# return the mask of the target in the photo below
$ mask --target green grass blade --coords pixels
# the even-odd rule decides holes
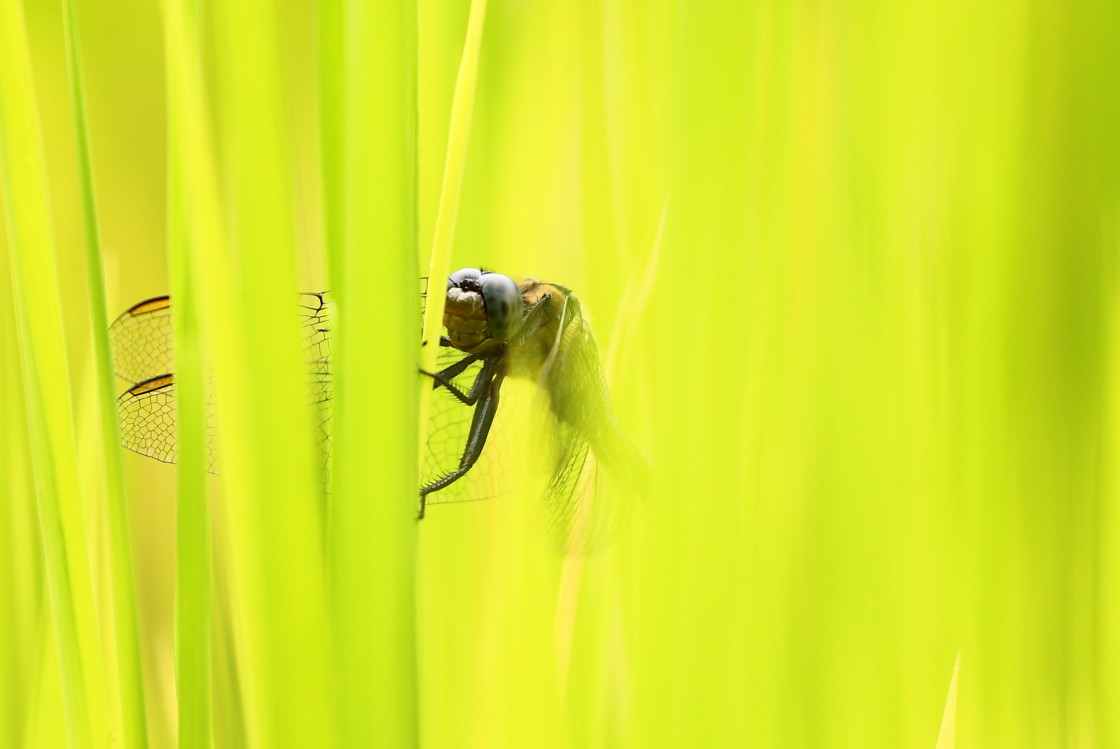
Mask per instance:
[[[319,157],[321,173],[323,238],[328,264],[344,262],[343,246],[345,234],[346,188],[345,148],[346,70],[346,0],[323,0],[317,4],[317,27],[316,48],[318,63]],[[345,268],[332,266],[329,271],[336,279],[344,276]]]
[[[953,749],[956,745],[956,724],[958,683],[960,666],[960,654],[958,654],[954,667],[948,691],[938,738],[935,749]]]
[[[113,615],[124,740],[127,746],[143,747],[147,745],[145,705],[141,667],[130,528],[121,461],[119,424],[115,406],[114,379],[108,339],[108,319],[103,268],[91,162],[77,18],[73,0],[63,0],[63,13],[77,149],[91,321],[105,474],[110,548]]]
[[[453,94],[444,169],[428,267],[428,294],[423,318],[420,363],[421,372],[435,372],[439,350],[439,342],[443,327],[443,314],[446,298],[444,292],[445,280],[449,274],[477,85],[479,60],[488,0],[472,0],[463,50]],[[420,374],[418,418],[418,439],[422,441],[427,433],[424,427],[428,421],[431,407],[432,387],[424,387],[428,375]],[[423,455],[425,444],[418,444],[419,455]]]
[[[193,249],[183,203],[186,185],[177,162],[183,155],[181,148],[171,160],[171,205],[169,213],[169,249],[171,256],[174,324],[176,345],[175,372],[178,459],[177,480],[176,653],[177,692],[179,708],[179,742],[181,747],[208,747],[211,742],[211,689],[212,545],[209,500],[206,483],[208,458],[207,410],[203,353],[197,311],[200,300],[196,291],[188,255]]]
[[[488,0],[472,0],[463,49],[453,95],[445,161],[428,269],[429,291],[424,317],[421,356],[421,369],[430,372],[434,371],[439,349],[445,298],[443,293],[444,281],[449,274],[477,86],[479,61]],[[426,424],[431,388],[421,388],[419,423]]]
[[[343,746],[415,746],[417,742],[417,694],[414,585],[417,524],[416,326],[417,302],[416,2],[409,0],[378,3],[346,2],[343,7],[343,56],[334,58],[341,69],[324,69],[322,77],[341,81],[343,92],[335,128],[324,130],[324,138],[344,133],[345,159],[331,162],[329,142],[324,156],[326,200],[343,200],[342,206],[326,207],[327,217],[343,213],[341,241],[329,248],[338,322],[334,360],[334,478],[329,535],[332,609],[340,715],[340,739]]]
[[[234,71],[223,88],[218,110],[230,171],[221,176],[209,133],[208,105],[201,73],[203,51],[189,7],[170,2],[171,72],[179,84],[178,133],[185,158],[179,163],[190,199],[193,246],[203,298],[202,331],[212,353],[216,403],[222,430],[219,442],[225,503],[222,508],[229,530],[232,625],[245,705],[247,742],[254,744],[330,745],[333,722],[327,666],[319,499],[313,490],[310,416],[292,300],[295,292],[292,227],[282,218],[290,214],[287,164],[280,127],[281,112],[273,9],[261,3],[220,7],[215,17],[217,58],[223,69]],[[237,252],[226,233],[219,187],[220,175],[229,187]]]
[[[25,399],[23,392],[15,316],[10,294],[2,293],[0,297],[0,414],[8,415],[0,432],[0,495],[5,498],[0,504],[0,673],[5,675],[0,681],[0,746],[19,746],[27,728],[32,707],[31,691],[35,684],[36,654],[40,639],[37,635],[44,612],[42,565],[35,508],[35,495],[25,419],[23,415]],[[10,290],[8,250],[0,211],[0,289]]]
[[[177,539],[176,596],[176,663],[179,747],[209,747],[212,734],[212,682],[211,663],[213,543],[206,485],[207,458],[205,364],[197,310],[204,303],[195,281],[197,272],[193,258],[200,250],[198,244],[212,238],[195,228],[199,206],[192,204],[192,191],[199,188],[187,164],[212,156],[186,137],[187,121],[195,112],[188,110],[192,74],[197,75],[200,64],[196,50],[201,47],[197,5],[168,9],[168,246],[175,332],[176,441],[178,449],[176,535]],[[200,221],[200,226],[214,226]]]
[[[225,516],[229,524],[233,614],[250,743],[332,746],[336,719],[326,609],[322,498],[316,488],[314,434],[301,335],[294,306],[297,283],[292,178],[293,145],[288,131],[286,83],[280,63],[278,6],[265,0],[212,4],[215,66],[225,72],[217,88],[217,115],[231,240],[200,247],[201,283],[207,295],[203,316],[205,338],[212,347]]]
[[[176,535],[177,543],[176,590],[176,668],[179,711],[179,743],[181,747],[207,747],[211,744],[212,548],[209,499],[206,486],[208,456],[207,409],[204,379],[204,365],[196,310],[199,296],[194,292],[187,254],[191,245],[185,237],[183,210],[172,207],[169,219],[169,248],[172,254],[172,286],[176,301],[173,313],[176,339],[176,362],[177,440],[178,450]]]
[[[104,681],[81,507],[66,352],[42,150],[22,7],[19,3],[0,4],[0,183],[7,229],[13,300],[15,305],[30,447],[35,469],[38,509],[47,581],[59,657],[68,730],[72,744],[83,746],[105,740],[108,728],[104,709]]]
[[[20,746],[30,749],[49,746],[62,746],[68,744],[68,723],[63,717],[66,711],[64,690],[60,676],[59,651],[54,635],[54,629],[50,616],[41,616],[37,621],[35,642],[29,653],[29,664],[28,675],[30,691],[28,697],[28,708],[21,742],[13,742],[11,746]]]
[[[186,748],[210,746],[212,737],[211,694],[212,573],[212,546],[209,501],[205,484],[208,461],[207,410],[204,379],[205,365],[197,311],[204,303],[195,281],[198,270],[193,258],[201,252],[200,243],[215,240],[220,220],[210,208],[215,195],[209,195],[210,201],[191,199],[194,190],[201,189],[204,181],[189,165],[212,158],[206,142],[190,117],[200,117],[196,75],[202,66],[197,51],[202,48],[197,3],[169,4],[166,17],[168,46],[168,130],[169,186],[168,225],[175,347],[178,465],[177,480],[176,656],[179,746]]]

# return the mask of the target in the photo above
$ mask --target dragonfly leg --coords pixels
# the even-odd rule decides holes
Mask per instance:
[[[466,405],[473,405],[477,399],[479,386],[483,379],[480,374],[475,380],[469,393],[465,393],[451,381],[476,361],[492,354],[490,352],[465,355],[466,356],[437,373],[433,373],[420,369],[421,373],[433,378],[433,389],[443,386]],[[509,345],[536,334],[543,322],[551,303],[551,295],[545,294],[526,316],[521,327]],[[451,347],[450,339],[446,336],[441,336],[440,346]]]
[[[480,353],[465,355],[465,356],[458,361],[439,371],[438,376],[441,379],[452,380],[468,368],[468,367],[475,362],[485,357]]]
[[[493,376],[483,383],[479,403],[474,413],[463,454],[458,468],[444,476],[421,488],[421,500],[420,517],[423,517],[427,495],[446,487],[464,475],[477,461],[483,450],[498,407],[500,387],[505,375],[500,369]]]
[[[469,391],[465,392],[455,385],[451,380],[480,357],[471,355],[437,373],[419,370],[424,374],[435,379],[433,389],[443,386],[456,398],[466,405],[473,406],[478,400],[483,384],[490,378],[494,364],[494,360],[487,360],[473,382]]]

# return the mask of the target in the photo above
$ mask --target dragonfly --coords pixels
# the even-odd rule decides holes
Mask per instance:
[[[586,550],[608,535],[616,523],[623,489],[639,482],[645,461],[626,437],[615,416],[594,337],[579,298],[564,285],[529,279],[515,281],[507,275],[466,267],[448,276],[437,371],[423,373],[432,381],[433,399],[421,462],[419,486],[420,518],[429,505],[487,499],[511,492],[517,484],[510,467],[513,425],[530,429],[533,458],[543,478],[542,507],[549,530],[566,551]],[[174,351],[170,298],[162,295],[131,306],[110,325],[110,337],[117,375],[133,384],[118,397],[123,446],[135,452],[171,464],[176,458]],[[332,299],[327,292],[300,293],[296,310],[304,337],[310,400],[318,410],[321,477],[327,488],[330,474],[332,385],[330,359]],[[513,412],[503,405],[507,383],[516,379],[530,384],[531,403],[512,401]],[[217,473],[213,403],[209,401],[210,472]]]

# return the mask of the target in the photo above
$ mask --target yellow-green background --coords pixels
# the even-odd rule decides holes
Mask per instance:
[[[698,2],[491,0],[486,18],[452,262],[565,283],[585,302],[603,354],[618,347],[610,384],[621,422],[650,460],[649,491],[606,553],[564,560],[535,525],[531,495],[432,510],[416,531],[415,604],[369,592],[373,626],[415,620],[417,685],[344,675],[347,639],[321,639],[347,612],[310,598],[322,622],[269,651],[257,672],[216,628],[213,655],[215,745],[310,735],[346,746],[344,710],[419,709],[416,729],[405,714],[398,741],[432,747],[925,747],[1104,747],[1120,744],[1120,522],[1117,506],[1117,252],[1120,247],[1120,6],[1101,0],[1060,2]],[[77,3],[110,315],[169,289],[165,24],[156,0]],[[98,747],[123,742],[113,641],[97,415],[74,137],[59,3],[24,2],[57,260],[82,503],[98,619],[77,622],[101,644],[86,683]],[[20,365],[5,237],[0,289],[0,493],[0,746],[64,745],[63,692],[44,577]],[[234,35],[278,44],[270,81],[279,82],[290,141],[274,168],[294,184],[293,211],[280,216],[299,290],[327,288],[319,155],[317,7],[293,0],[273,5],[279,25],[245,23]],[[179,730],[174,658],[175,471],[170,467],[125,455],[147,732],[151,747],[173,746]],[[358,252],[375,264],[394,254],[427,267],[447,148],[448,125],[469,7],[466,1],[418,0],[418,248],[366,245]],[[235,604],[251,634],[267,634],[273,600],[249,580]],[[205,75],[212,116],[228,115],[229,55],[219,43]],[[311,696],[284,659],[326,658],[307,667],[330,692]],[[214,162],[222,189],[234,190],[236,156],[224,141]],[[348,414],[370,430],[387,429],[379,409]],[[413,503],[373,482],[369,503]],[[959,656],[955,720],[942,725]],[[250,430],[245,439],[266,447],[289,437]],[[370,370],[367,387],[378,393],[395,377]],[[218,569],[253,557],[256,546],[223,557]],[[316,577],[293,580],[295,590],[331,588]],[[279,674],[269,690],[253,692],[259,673]],[[411,540],[404,537],[400,567],[412,568]],[[357,26],[354,47],[378,50]],[[218,503],[237,499],[212,480]],[[319,527],[303,527],[313,553]],[[398,667],[412,664],[406,641]]]

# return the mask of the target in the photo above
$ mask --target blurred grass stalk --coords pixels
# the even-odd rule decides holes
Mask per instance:
[[[22,369],[26,420],[36,483],[36,499],[55,644],[57,648],[66,721],[71,739],[78,746],[107,740],[109,727],[117,723],[105,710],[107,686],[102,659],[78,471],[66,352],[43,152],[22,5],[18,3],[0,4],[0,181],[8,239],[12,295]]]
[[[444,281],[452,271],[450,267],[476,93],[479,61],[486,16],[487,0],[471,0],[466,35],[453,94],[447,146],[428,269],[428,292],[424,311],[419,369],[423,372],[435,372],[439,352],[445,302]],[[418,411],[418,424],[427,424],[433,388],[424,386],[429,376],[420,373],[420,405]],[[426,432],[422,428],[417,434],[422,441]],[[422,452],[425,445],[418,443]]]
[[[229,568],[234,641],[249,744],[332,745],[334,720],[326,612],[321,500],[314,488],[310,410],[293,300],[297,286],[288,134],[278,45],[276,8],[263,1],[206,6],[213,15],[213,65],[225,72],[209,99],[203,84],[208,47],[196,32],[182,40],[183,55],[170,58],[183,82],[177,127],[183,152],[172,161],[184,169],[184,193],[189,196],[190,268],[172,267],[174,273],[197,273],[202,339],[212,358],[222,484],[222,508],[229,534]],[[179,34],[196,22],[187,3],[170,3]],[[209,129],[212,121],[217,130],[213,141]]]
[[[178,454],[176,532],[176,686],[179,747],[186,749],[210,746],[212,727],[211,707],[212,557],[211,516],[206,486],[208,452],[205,371],[200,314],[206,302],[196,278],[204,275],[199,259],[206,243],[228,249],[216,193],[212,145],[204,123],[208,117],[202,91],[202,37],[199,2],[185,1],[165,4],[165,20],[168,127],[168,244],[175,349],[176,446]]]
[[[106,513],[109,533],[112,620],[123,738],[128,747],[144,747],[148,744],[136,604],[130,528],[121,459],[119,422],[115,404],[115,384],[108,337],[109,325],[95,191],[88,133],[80,39],[74,0],[63,0],[63,20],[77,151],[90,312],[90,323],[96,369],[97,405],[101,424],[100,457],[104,467]]]
[[[952,673],[941,724],[935,749],[954,749],[956,745],[956,724],[958,681],[960,666],[960,655],[958,654]]]
[[[14,305],[10,294],[0,293],[0,413],[5,415],[0,438],[0,492],[7,501],[0,501],[0,674],[5,674],[0,680],[0,745],[17,745],[28,730],[38,667],[43,646],[38,635],[50,621],[50,610],[44,610],[43,572],[27,426]],[[8,243],[4,230],[3,211],[0,211],[0,289],[11,289]]]
[[[414,0],[368,3],[330,1],[320,7],[320,101],[327,250],[337,323],[332,343],[334,469],[328,528],[331,607],[339,718],[339,741],[344,746],[415,746],[418,740],[415,607],[417,391],[415,329],[417,316],[417,197],[416,84],[417,78],[416,5]]]

